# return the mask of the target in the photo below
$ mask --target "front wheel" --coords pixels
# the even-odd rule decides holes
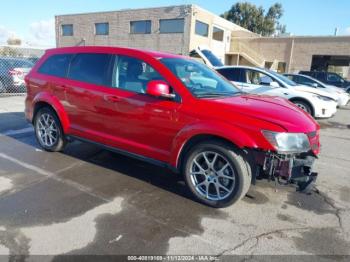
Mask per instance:
[[[36,113],[34,121],[34,125],[36,138],[40,145],[44,150],[54,152],[63,151],[66,143],[65,137],[59,120],[55,112],[50,108],[46,107],[41,109]]]
[[[214,207],[224,207],[233,204],[242,198],[247,192],[251,183],[251,177],[248,166],[241,153],[229,144],[219,141],[214,140],[196,145],[187,155],[183,171],[186,183],[192,193],[196,199],[205,204]]]
[[[292,101],[295,105],[304,111],[310,114],[311,116],[312,114],[312,110],[310,106],[310,104],[309,106],[306,102],[297,100],[296,101]]]

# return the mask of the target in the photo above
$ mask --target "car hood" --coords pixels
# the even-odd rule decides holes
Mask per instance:
[[[326,85],[327,89],[328,90],[338,94],[342,94],[347,92],[343,89],[335,86],[330,85]]]
[[[337,100],[338,98],[337,96],[328,92],[315,88],[307,86],[302,85],[298,85],[293,87],[292,88],[292,89],[298,91],[308,93],[314,94],[316,95],[328,97],[334,99],[332,100]]]
[[[271,123],[279,126],[289,132],[300,132],[307,133],[312,132],[319,128],[319,126],[311,116],[300,109],[284,98],[268,96],[248,94],[238,96],[213,99],[209,99],[206,101],[216,108],[220,108],[220,111],[225,110],[225,111],[234,114],[239,114]]]

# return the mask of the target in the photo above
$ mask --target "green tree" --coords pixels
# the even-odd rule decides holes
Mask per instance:
[[[270,36],[274,34],[282,33],[286,33],[286,26],[279,23],[284,11],[280,3],[276,3],[269,8],[266,13],[262,6],[257,6],[248,2],[238,2],[232,6],[230,10],[221,15],[224,18],[253,32],[260,34],[264,36]]]

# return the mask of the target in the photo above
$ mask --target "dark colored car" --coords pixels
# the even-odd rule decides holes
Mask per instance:
[[[343,88],[348,92],[350,92],[350,82],[338,75],[338,74],[330,72],[307,71],[300,71],[299,74],[306,75],[310,76],[326,84],[335,86]]]
[[[24,77],[30,70],[34,65],[33,63],[25,59],[20,58],[16,58],[0,57],[0,93],[7,93],[24,92],[26,91],[25,86]]]
[[[67,141],[76,139],[93,143],[110,150],[169,168],[182,175],[191,193],[201,202],[214,207],[222,207],[236,202],[246,194],[251,184],[257,177],[274,179],[282,184],[297,183],[302,191],[309,188],[315,180],[316,174],[311,171],[312,165],[320,150],[319,137],[320,126],[309,115],[286,100],[281,98],[245,94],[210,68],[188,57],[163,53],[123,48],[97,47],[73,47],[48,50],[26,77],[27,92],[25,113],[28,120],[34,125],[37,141],[46,151],[63,151]]]

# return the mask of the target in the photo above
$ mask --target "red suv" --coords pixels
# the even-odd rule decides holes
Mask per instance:
[[[221,207],[234,203],[247,193],[250,186],[258,178],[267,178],[283,184],[296,183],[301,190],[308,189],[314,182],[317,174],[311,171],[312,163],[319,151],[319,126],[311,117],[286,100],[281,98],[245,94],[208,67],[187,57],[163,53],[124,48],[104,47],[72,47],[48,50],[27,76],[26,81],[28,93],[26,100],[26,118],[34,125],[36,137],[41,147],[48,151],[62,151],[68,141],[75,139],[91,142],[113,151],[169,168],[183,175],[189,189],[198,200],[210,206]]]

